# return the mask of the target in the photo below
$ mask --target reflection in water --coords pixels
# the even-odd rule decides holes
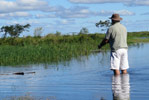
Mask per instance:
[[[120,75],[114,76],[112,78],[112,86],[113,96],[113,100],[130,100],[130,87],[129,78],[129,74],[122,74],[124,75]]]

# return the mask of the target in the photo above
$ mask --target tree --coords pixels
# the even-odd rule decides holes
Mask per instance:
[[[41,35],[43,32],[43,28],[41,27],[37,27],[36,29],[35,27],[34,34],[35,37],[41,36]]]
[[[5,32],[4,33],[3,37],[6,38],[7,34],[12,30],[12,26],[5,26],[1,27],[1,32]]]
[[[56,36],[60,36],[61,34],[61,32],[57,31],[56,30],[56,34],[55,32]]]
[[[89,32],[87,28],[83,27],[80,31],[79,34],[88,34]]]
[[[110,20],[107,20],[103,21],[101,20],[95,24],[97,28],[98,27],[99,29],[99,25],[101,27],[101,31],[105,31],[111,24]]]
[[[11,37],[17,37],[24,31],[29,31],[27,30],[30,26],[30,24],[23,25],[17,24],[16,25],[4,26],[1,27],[1,32],[4,32],[4,36],[3,36],[5,39],[8,33]]]

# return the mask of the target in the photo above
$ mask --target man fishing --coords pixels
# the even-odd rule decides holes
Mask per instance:
[[[101,47],[108,43],[110,44],[111,52],[111,57],[110,55],[111,63],[111,71],[112,69],[115,75],[119,75],[120,73],[120,69],[122,73],[123,74],[127,74],[127,69],[129,68],[128,61],[128,54],[127,50],[128,52],[127,39],[127,30],[121,23],[120,25],[120,21],[123,19],[118,15],[120,14],[113,14],[110,18],[112,22],[112,24],[107,31],[106,35],[104,39],[102,41],[98,46],[99,49],[103,48]]]

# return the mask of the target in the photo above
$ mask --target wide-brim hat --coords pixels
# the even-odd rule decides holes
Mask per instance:
[[[123,19],[118,15],[120,14],[111,14],[113,15],[109,18],[116,21],[119,21]]]

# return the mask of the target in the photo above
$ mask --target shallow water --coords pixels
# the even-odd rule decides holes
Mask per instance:
[[[125,75],[115,76],[114,77],[112,71],[109,70],[110,63],[108,62],[110,61],[109,57],[110,53],[109,52],[105,53],[98,53],[92,54],[87,57],[82,57],[77,59],[73,59],[69,62],[63,62],[57,65],[48,65],[44,64],[38,65],[34,65],[14,67],[6,67],[0,66],[0,100],[21,97],[23,96],[32,97],[36,100],[46,100],[47,98],[51,100],[130,100],[128,99],[135,100],[149,100],[149,63],[148,58],[149,60],[149,54],[148,52],[149,48],[149,44],[143,44],[129,47],[129,66],[130,64],[129,74]],[[35,73],[28,74],[22,75],[13,75],[12,73],[20,71],[27,72],[37,72]]]

